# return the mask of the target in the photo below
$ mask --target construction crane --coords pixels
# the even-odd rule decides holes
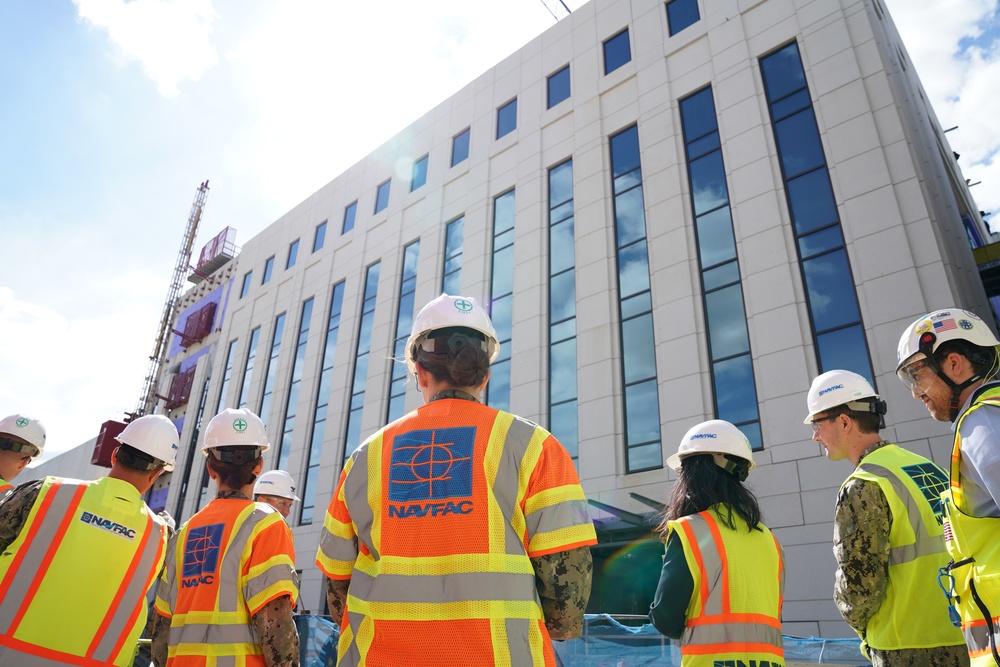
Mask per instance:
[[[129,421],[151,412],[157,400],[157,391],[163,366],[167,357],[167,343],[178,305],[178,301],[186,276],[189,271],[192,251],[203,209],[209,190],[207,179],[197,188],[179,253],[176,260],[173,276],[163,310],[153,352],[149,358],[149,364],[141,394],[134,411],[128,415]]]

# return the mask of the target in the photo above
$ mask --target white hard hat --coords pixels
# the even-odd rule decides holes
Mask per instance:
[[[0,420],[0,440],[4,434],[13,436],[19,441],[32,446],[36,450],[31,458],[36,459],[43,453],[46,440],[46,432],[43,425],[38,420],[19,414],[14,414]]]
[[[283,470],[273,470],[262,474],[257,480],[252,491],[254,495],[267,495],[285,498],[295,501],[301,500],[295,493],[296,490],[293,479],[289,473]]]
[[[666,464],[675,471],[680,469],[684,458],[697,454],[713,454],[717,465],[726,469],[729,463],[724,456],[728,454],[749,461],[749,472],[755,468],[750,444],[747,438],[736,426],[725,420],[708,420],[689,429],[682,439],[677,452],[666,459]]]
[[[491,363],[499,356],[500,346],[496,331],[486,310],[473,297],[455,296],[442,294],[425,305],[416,316],[405,348],[405,361],[410,373],[415,373],[415,351],[417,344],[432,352],[434,347],[423,347],[431,338],[429,334],[437,330],[455,327],[471,329],[480,333],[485,337],[485,349]]]
[[[877,401],[879,397],[867,379],[860,375],[846,370],[832,370],[817,376],[813,381],[807,396],[807,405],[808,413],[802,423],[810,425],[817,414],[838,406],[845,405],[850,409],[865,412],[871,412],[871,404],[867,402],[859,402],[865,398],[873,398]]]
[[[125,428],[115,439],[119,442],[151,456],[155,459],[164,463],[163,468],[168,472],[173,470],[179,441],[179,436],[176,426],[170,419],[163,415],[144,415],[127,424]]]
[[[906,378],[899,374],[904,367],[931,354],[947,341],[962,340],[977,346],[988,348],[998,346],[1000,342],[982,319],[972,312],[963,309],[952,308],[936,311],[918,318],[904,330],[897,347],[897,361],[896,374],[906,383]]]
[[[268,442],[264,425],[260,418],[254,413],[246,409],[235,409],[229,408],[224,410],[211,419],[206,429],[201,452],[207,457],[209,449],[236,446],[254,446],[260,448],[260,453],[267,451],[270,446]]]

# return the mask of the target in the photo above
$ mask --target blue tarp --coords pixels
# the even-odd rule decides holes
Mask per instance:
[[[625,625],[608,615],[587,615],[582,638],[554,643],[558,664],[563,667],[679,667],[681,660],[679,644],[660,635],[649,623],[636,626]],[[860,665],[870,664],[860,655],[858,639],[844,639],[800,638],[784,636],[785,663]],[[336,644],[339,637],[339,628],[327,618],[319,616],[298,616],[296,622],[300,637],[301,667],[333,667],[336,663]]]

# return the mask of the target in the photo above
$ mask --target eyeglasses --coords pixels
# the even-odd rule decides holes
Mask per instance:
[[[826,421],[834,419],[840,415],[828,415],[830,416],[821,417],[811,420],[810,424],[811,424],[814,433],[818,432],[820,427],[820,423]]]
[[[923,373],[924,370],[928,368],[928,362],[925,358],[914,362],[898,370],[897,375],[902,382],[912,391],[916,387],[921,387],[922,384],[932,379],[933,374]]]

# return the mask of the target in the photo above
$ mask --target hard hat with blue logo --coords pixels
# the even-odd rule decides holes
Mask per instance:
[[[863,412],[875,412],[880,409],[879,415],[885,413],[884,404],[867,379],[856,373],[845,370],[831,370],[816,377],[813,381],[807,396],[807,414],[802,423],[811,424],[817,415],[833,408],[843,405],[852,410]],[[875,398],[874,402],[862,401],[867,398]]]
[[[279,497],[289,499],[295,501],[301,500],[295,493],[296,488],[293,480],[290,474],[283,470],[274,470],[263,473],[254,484],[253,495],[266,495]]]
[[[164,471],[173,471],[178,448],[179,436],[176,426],[170,419],[163,415],[145,415],[134,420],[127,424],[124,430],[115,438],[118,442],[129,446],[152,457],[156,462],[162,462]]]
[[[746,436],[734,425],[728,421],[715,419],[703,422],[689,429],[682,439],[677,452],[666,459],[666,464],[675,471],[680,470],[684,459],[695,454],[711,454],[719,467],[728,470],[732,465],[726,458],[727,454],[742,459],[749,463],[748,473],[755,468],[751,446]]]

